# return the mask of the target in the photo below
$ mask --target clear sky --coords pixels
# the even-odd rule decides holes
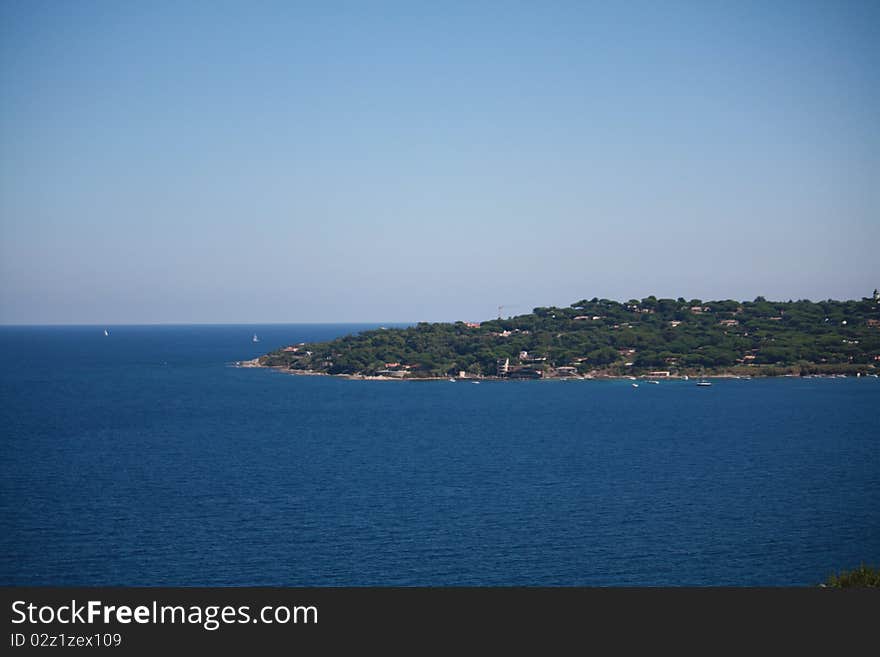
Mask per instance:
[[[697,298],[860,298],[880,283],[880,2],[782,2],[448,2],[51,2],[4,0],[0,8],[0,323],[89,323],[481,320],[503,303],[506,315],[598,296],[625,300],[649,295]]]

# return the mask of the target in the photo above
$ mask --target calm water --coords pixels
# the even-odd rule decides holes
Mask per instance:
[[[880,380],[724,380],[705,390],[682,382],[632,388],[628,382],[413,383],[352,381],[234,368],[227,364],[289,342],[327,338],[361,328],[351,325],[115,327],[106,339],[101,328],[0,328],[0,406],[2,453],[0,468],[0,583],[90,585],[503,585],[799,585],[820,582],[833,570],[880,561]],[[255,330],[264,341],[250,343]]]

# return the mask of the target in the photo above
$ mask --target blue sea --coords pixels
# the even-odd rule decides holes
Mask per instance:
[[[102,327],[0,327],[0,442],[0,585],[815,585],[835,571],[880,561],[880,379],[717,380],[709,389],[678,381],[633,388],[628,381],[382,382],[299,376],[230,366],[281,345],[329,338],[367,328],[363,325],[114,326],[105,338]]]

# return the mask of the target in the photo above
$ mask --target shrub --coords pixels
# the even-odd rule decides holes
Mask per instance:
[[[826,581],[825,586],[833,588],[849,588],[880,587],[880,571],[875,567],[862,564],[856,569],[849,571],[843,571],[838,574],[831,575]]]

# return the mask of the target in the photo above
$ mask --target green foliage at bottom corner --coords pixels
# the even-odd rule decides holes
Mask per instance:
[[[875,588],[880,587],[880,571],[877,567],[862,565],[855,569],[850,571],[842,571],[838,574],[832,575],[825,581],[825,586],[831,588]]]

